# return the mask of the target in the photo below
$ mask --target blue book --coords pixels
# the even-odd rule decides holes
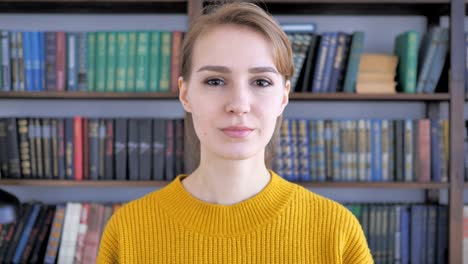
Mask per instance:
[[[78,46],[78,37],[77,33],[71,32],[66,34],[66,47],[67,45],[66,51],[67,65],[66,69],[67,81],[67,91],[77,91],[78,89],[78,50],[77,52]]]
[[[39,86],[37,90],[42,91],[46,90],[45,81],[46,77],[45,72],[45,32],[39,32],[39,43],[38,47],[39,61],[39,80],[38,82]]]
[[[465,34],[465,51],[467,55],[468,53],[468,32],[466,33]],[[468,59],[466,59],[465,62],[465,76],[466,76],[468,76]],[[468,93],[468,78],[466,77],[465,78],[465,93]]]
[[[35,32],[31,32],[32,36],[31,38],[32,40],[32,44],[31,46],[32,50],[31,54],[32,59],[33,85],[33,90],[36,91],[40,91],[40,61],[39,52],[40,44],[39,32],[37,31],[33,31]]]
[[[297,128],[298,130],[297,134],[298,136],[299,161],[299,172],[300,170],[299,180],[304,181],[311,181],[310,173],[309,158],[309,145],[308,138],[309,132],[308,127],[307,120],[303,119],[299,119]]]
[[[415,205],[411,207],[411,217],[410,234],[411,238],[410,249],[410,257],[411,263],[424,263],[422,260],[422,253],[424,249],[424,241],[422,240],[423,234],[423,228],[424,228],[423,224],[424,206],[420,205]]]
[[[324,92],[330,92],[330,86],[329,88],[330,81],[335,59],[338,42],[338,32],[330,32],[329,35],[329,45],[325,61],[323,78],[320,87],[321,85],[321,91]]]
[[[333,63],[330,80],[329,84],[328,91],[333,93],[337,92],[340,82],[340,78],[344,69],[345,64],[347,56],[348,56],[347,47],[350,37],[349,35],[343,32],[338,32],[337,40],[338,39],[337,45],[336,54],[333,59]]]
[[[24,67],[25,89],[27,91],[34,91],[34,84],[33,77],[34,77],[32,64],[33,66],[32,55],[32,33],[30,32],[22,32],[23,36],[23,55]]]
[[[312,85],[312,92],[317,93],[323,92],[323,87],[322,87],[324,75],[325,66],[327,54],[330,44],[330,33],[326,32],[322,34],[322,36],[320,41],[314,74]]]
[[[410,249],[410,212],[408,207],[403,205],[401,209],[400,228],[401,243],[400,246],[401,264],[408,264],[410,259],[409,251]]]
[[[28,217],[27,222],[23,231],[18,245],[16,249],[15,254],[13,258],[13,263],[20,263],[21,257],[24,250],[30,234],[34,224],[35,223],[41,208],[41,205],[37,204],[33,204],[33,208],[29,218]]]
[[[317,156],[316,155],[317,162],[317,179],[315,180],[322,182],[326,181],[325,168],[326,167],[325,160],[325,128],[324,120],[317,120],[316,125],[316,132]]]
[[[437,263],[448,263],[448,207],[439,205],[437,209],[438,210],[437,215],[437,234],[436,239],[437,243],[436,250],[436,255]]]
[[[419,63],[418,77],[416,89],[416,93],[420,93],[424,92],[429,77],[431,65],[432,65],[434,56],[436,52],[437,44],[440,40],[442,28],[438,27],[432,27],[429,31],[423,38],[420,50],[419,57]]]
[[[436,262],[436,245],[437,223],[437,206],[433,205],[429,205],[427,208],[427,221],[428,219],[427,229],[425,233],[427,234],[426,245],[426,263],[431,264],[435,264]]]
[[[404,181],[405,181],[409,182],[414,180],[414,135],[413,120],[409,119],[405,119],[404,124],[404,177]]]
[[[332,120],[332,157],[333,177],[333,181],[340,181],[342,178],[340,168],[340,151],[341,153],[340,146],[340,141],[341,143],[340,136],[340,122],[336,120]]]
[[[382,181],[381,169],[382,163],[381,165],[382,157],[382,147],[381,149],[382,141],[382,135],[381,120],[372,120],[372,126],[371,135],[372,141],[371,145],[372,155],[371,160],[372,158],[372,173],[371,180],[374,181]]]
[[[311,181],[316,181],[317,179],[317,158],[316,129],[316,121],[314,120],[309,120],[308,122],[309,132],[308,137],[309,147],[309,163],[310,173],[309,171]]]
[[[436,44],[436,50],[431,63],[426,85],[424,87],[424,93],[434,93],[436,89],[437,84],[439,80],[444,66],[448,51],[449,39],[449,31],[446,27],[440,30],[440,36],[438,36],[438,40]]]

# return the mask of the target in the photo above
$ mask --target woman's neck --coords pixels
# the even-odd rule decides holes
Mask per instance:
[[[252,159],[246,160],[226,160],[205,162],[201,161],[200,166],[191,174],[182,181],[184,188],[196,198],[209,203],[226,205],[230,205],[238,203],[251,197],[258,193],[269,183],[271,176],[265,165],[263,160]]]

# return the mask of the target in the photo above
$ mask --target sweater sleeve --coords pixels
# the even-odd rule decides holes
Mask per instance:
[[[361,226],[359,222],[353,214],[349,213],[348,222],[346,232],[342,257],[343,257],[343,264],[373,264],[374,262],[363,231]]]
[[[107,224],[104,230],[100,244],[100,246],[97,258],[97,264],[111,264],[119,263],[119,244],[117,218],[115,213],[110,219]]]

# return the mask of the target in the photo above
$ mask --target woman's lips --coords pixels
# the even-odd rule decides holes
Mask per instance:
[[[247,137],[253,130],[253,129],[246,127],[226,127],[228,128],[221,129],[225,135],[226,135],[233,138],[240,138]]]

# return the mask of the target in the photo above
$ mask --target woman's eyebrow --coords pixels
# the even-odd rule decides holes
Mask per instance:
[[[196,72],[207,71],[212,71],[222,73],[230,73],[232,72],[229,68],[224,66],[211,65],[207,65],[202,67]],[[267,66],[263,66],[265,67],[257,67],[249,68],[249,73],[259,73],[270,72],[275,74],[279,74],[278,73],[273,67]]]

